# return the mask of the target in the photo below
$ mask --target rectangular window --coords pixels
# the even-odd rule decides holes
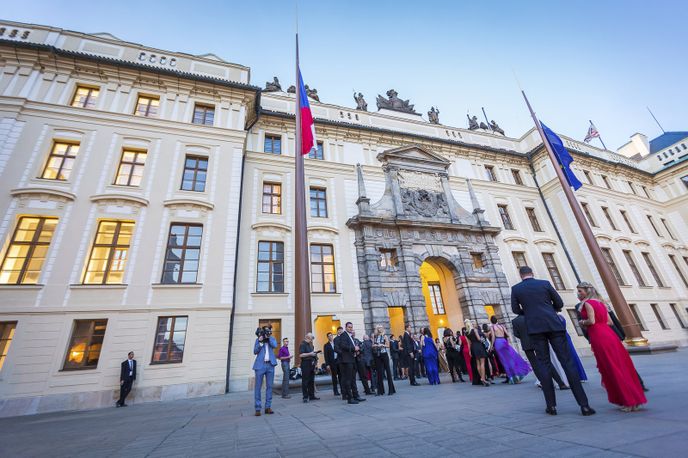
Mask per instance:
[[[396,249],[388,249],[380,248],[380,270],[396,271],[398,267],[398,258]]]
[[[279,155],[281,154],[281,137],[277,135],[266,134],[264,142],[264,152]]]
[[[197,282],[203,226],[198,224],[173,223],[170,227],[164,264],[161,283],[166,284],[193,284]]]
[[[333,249],[332,245],[324,244],[311,244],[310,248],[311,266],[311,282],[312,292],[317,293],[336,293],[336,284],[334,260]]]
[[[661,221],[666,231],[671,238],[671,239],[676,240],[678,240],[674,235],[668,224],[667,220],[663,218],[660,218]]]
[[[208,167],[208,157],[192,156],[186,155],[181,188],[183,190],[199,192],[204,192],[206,184]]]
[[[78,143],[55,142],[52,148],[45,166],[40,178],[65,181],[69,179],[79,147]]]
[[[283,242],[260,241],[258,245],[257,276],[257,282],[256,291],[267,293],[280,293],[284,292],[284,246]]]
[[[50,217],[33,217],[25,216],[20,218],[4,257],[0,270],[0,284],[37,284],[46,255],[59,219]]]
[[[655,224],[655,223],[651,215],[646,215],[649,222],[657,236],[662,237],[662,236]]]
[[[583,170],[584,175],[587,182],[592,185],[593,183],[591,175],[589,171],[585,170]]]
[[[631,191],[634,195],[637,195],[637,193],[633,184],[631,181],[629,181],[627,182]]]
[[[687,190],[688,190],[688,175],[681,177],[681,180]]]
[[[680,326],[684,329],[688,328],[688,326],[686,322],[682,316],[678,307],[676,303],[671,303],[670,306],[675,317]],[[2,343],[0,343],[0,348],[2,347]],[[2,365],[0,361],[0,369]]]
[[[515,169],[511,169],[511,171],[515,184],[519,185],[523,185],[524,184],[519,170]]]
[[[327,218],[327,210],[326,189],[320,188],[310,187],[310,215],[313,217],[318,217]]]
[[[605,175],[601,175],[601,177],[606,188],[611,189],[610,183],[607,176]]]
[[[151,364],[158,364],[181,363],[183,359],[186,333],[187,333],[188,316],[174,316],[172,317],[159,317],[156,330],[156,335]]]
[[[210,125],[211,127],[214,123],[214,119],[215,107],[211,105],[200,104],[196,103],[194,107],[194,111],[192,121],[193,124]]]
[[[643,287],[647,286],[633,258],[632,254],[630,250],[623,250],[625,258],[631,269],[633,274],[638,282],[639,286]]]
[[[270,325],[272,326],[272,335],[279,346],[273,350],[276,357],[280,347],[282,343],[281,324],[281,319],[260,319],[258,323],[258,327],[262,327]]]
[[[677,261],[674,255],[670,254],[668,256],[673,265],[675,269],[682,281],[684,285],[688,288],[688,280],[681,270]],[[687,259],[687,263],[688,265],[688,261]],[[686,258],[683,259],[686,260]]]
[[[648,331],[648,330],[645,325],[641,318],[638,308],[636,304],[628,304],[630,309],[637,324],[638,324],[642,331]]]
[[[658,304],[650,304],[654,314],[656,318],[659,323],[662,330],[666,330],[670,329],[667,324],[663,316]]]
[[[578,319],[577,314],[575,309],[567,309],[567,312],[569,316],[570,320],[574,326],[575,329],[578,336],[583,336],[584,334],[578,322]]]
[[[123,276],[134,227],[134,222],[116,221],[109,220],[107,221],[100,221],[90,255],[83,281],[84,284],[123,284]]]
[[[431,304],[433,311],[435,315],[442,315],[446,313],[441,294],[441,289],[439,283],[428,283],[428,287]]]
[[[94,369],[97,367],[107,326],[107,318],[100,320],[75,320],[68,350],[63,368],[63,370],[71,370]]]
[[[514,230],[514,225],[513,227],[512,221],[508,212],[508,208],[507,205],[498,205],[498,209],[503,225],[506,230]]]
[[[583,202],[581,202],[581,206],[586,217],[588,221],[592,227],[598,227],[593,217],[588,204]]]
[[[621,285],[626,285],[626,284],[615,262],[611,252],[611,248],[604,247],[606,248],[600,248],[606,261],[609,265],[617,281]]]
[[[262,213],[273,214],[281,214],[281,184],[277,183],[270,183],[264,182],[263,185],[262,208]]]
[[[483,253],[479,253],[475,252],[471,253],[472,265],[474,269],[481,269],[485,267],[484,259],[483,257]]]
[[[119,165],[114,185],[131,186],[140,186],[142,179],[145,163],[147,156],[147,151],[142,151],[124,149],[122,154]]]
[[[139,95],[137,101],[136,107],[134,113],[135,116],[150,117],[156,117],[158,113],[160,101],[159,97],[155,96]]]
[[[517,269],[521,267],[527,266],[527,261],[525,255],[525,253],[520,251],[513,251],[512,254]]]
[[[555,289],[560,290],[565,290],[565,285],[561,276],[559,270],[555,261],[553,253],[543,253],[542,255],[551,278],[554,285]]]
[[[535,232],[541,232],[543,231],[540,225],[534,208],[526,208],[526,212],[529,220],[532,227]]]
[[[98,98],[99,94],[99,89],[94,87],[83,86],[79,85],[76,89],[70,105],[73,107],[94,108]]]
[[[645,195],[649,200],[650,197],[651,199],[650,194],[646,186],[642,185],[641,186],[641,187]]]
[[[637,234],[637,233],[628,216],[627,212],[623,210],[620,210],[620,213],[626,224],[628,228],[633,234]]]
[[[485,165],[486,179],[489,181],[494,181],[494,182],[498,181],[494,170],[494,167],[489,165]]]
[[[16,327],[17,322],[0,322],[0,371],[1,371],[6,358],[15,333]]]
[[[610,214],[608,207],[601,207],[604,214],[610,226],[613,230],[618,230],[618,229],[615,223]]]
[[[311,149],[311,150],[307,156],[311,159],[322,160],[324,159],[323,146],[323,142],[321,141],[317,141],[316,146],[316,148]]]
[[[664,285],[659,274],[654,265],[651,258],[650,254],[646,252],[642,252],[642,256],[656,283],[658,287],[664,287]]]

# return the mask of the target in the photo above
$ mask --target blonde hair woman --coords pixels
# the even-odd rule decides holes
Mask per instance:
[[[392,371],[391,371],[389,358],[390,352],[390,344],[388,336],[386,335],[382,324],[377,324],[373,339],[373,354],[376,373],[377,385],[376,396],[385,395],[383,375],[386,376],[388,384],[388,395],[392,395],[396,392],[394,387]]]
[[[477,329],[474,328],[470,320],[466,319],[465,322],[467,332],[467,336],[470,343],[469,349],[470,355],[475,361],[476,368],[480,379],[480,384],[486,387],[491,385],[486,381],[485,370],[485,362],[488,355],[486,350],[482,343],[480,335]]]
[[[609,403],[621,405],[621,410],[627,412],[639,409],[641,405],[647,403],[638,375],[629,354],[610,326],[613,324],[608,312],[607,307],[594,286],[588,283],[582,283],[577,286],[578,297],[582,302],[580,325],[586,328],[593,353],[597,362],[597,366],[601,375],[602,385],[607,392]]]

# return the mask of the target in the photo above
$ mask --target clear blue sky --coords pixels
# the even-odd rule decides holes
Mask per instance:
[[[532,126],[513,74],[513,68],[540,117],[558,132],[582,139],[592,118],[610,150],[619,147],[636,131],[653,138],[661,133],[645,108],[649,105],[666,130],[688,130],[686,111],[688,105],[686,25],[688,2],[680,1],[501,1],[331,1],[299,0],[301,65],[306,83],[318,89],[322,102],[353,106],[352,89],[363,92],[371,109],[375,109],[375,96],[393,87],[425,116],[431,105],[439,106],[442,123],[465,128],[467,111],[480,116],[481,107],[511,135],[519,136]],[[294,1],[250,1],[128,1],[35,0],[2,3],[2,19],[44,24],[85,32],[109,32],[125,40],[169,50],[200,54],[209,52],[252,68],[252,83],[261,86],[276,74],[285,88],[293,83],[293,68],[295,17]]]

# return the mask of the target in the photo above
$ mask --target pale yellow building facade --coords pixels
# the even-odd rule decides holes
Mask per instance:
[[[119,384],[119,365],[130,349],[136,353],[140,369],[131,397],[134,403],[217,394],[251,388],[254,332],[259,323],[272,322],[279,337],[289,337],[293,345],[301,341],[294,333],[293,257],[294,181],[294,95],[283,90],[266,92],[251,84],[249,68],[210,55],[192,56],[129,43],[106,34],[88,35],[49,27],[0,22],[0,372],[0,416],[114,405]],[[446,168],[447,195],[469,214],[484,211],[485,226],[495,229],[475,236],[490,243],[485,252],[471,251],[466,278],[477,285],[498,277],[496,290],[476,296],[456,285],[438,250],[425,257],[417,250],[418,262],[431,262],[416,271],[433,329],[458,328],[465,317],[483,322],[492,312],[508,321],[508,286],[518,282],[517,265],[525,262],[556,285],[570,310],[575,304],[577,277],[602,285],[534,129],[517,138],[431,123],[419,115],[383,110],[368,112],[311,100],[319,146],[306,161],[313,325],[319,347],[330,329],[351,320],[361,334],[371,330],[369,282],[365,268],[393,271],[398,263],[394,246],[378,245],[379,259],[362,258],[360,236],[350,223],[358,213],[362,187],[372,207],[384,200],[389,185],[384,165],[393,151]],[[650,157],[631,158],[562,137],[575,158],[574,169],[585,186],[577,192],[599,240],[650,343],[688,344],[688,161],[678,159],[668,167]],[[409,297],[389,291],[387,327],[397,333]],[[583,353],[588,348],[582,337],[573,337]],[[568,332],[578,336],[571,319]]]

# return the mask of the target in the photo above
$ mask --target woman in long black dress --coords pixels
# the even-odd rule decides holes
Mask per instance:
[[[485,372],[485,363],[488,356],[487,352],[481,341],[481,338],[477,329],[473,327],[471,321],[466,319],[465,323],[470,343],[470,351],[471,355],[474,360],[481,384],[486,387],[491,385],[486,381]],[[474,383],[476,378],[474,377]]]
[[[388,337],[384,334],[384,328],[382,325],[378,325],[373,339],[373,353],[374,357],[377,383],[376,397],[385,393],[383,376],[386,376],[388,387],[388,395],[393,395],[395,392],[392,373],[390,367],[389,355],[390,349],[390,345]]]
[[[450,373],[452,378],[452,382],[456,382],[455,372],[461,382],[465,382],[462,376],[460,359],[462,358],[457,348],[457,342],[451,329],[448,328],[444,330],[443,340],[448,367]]]

